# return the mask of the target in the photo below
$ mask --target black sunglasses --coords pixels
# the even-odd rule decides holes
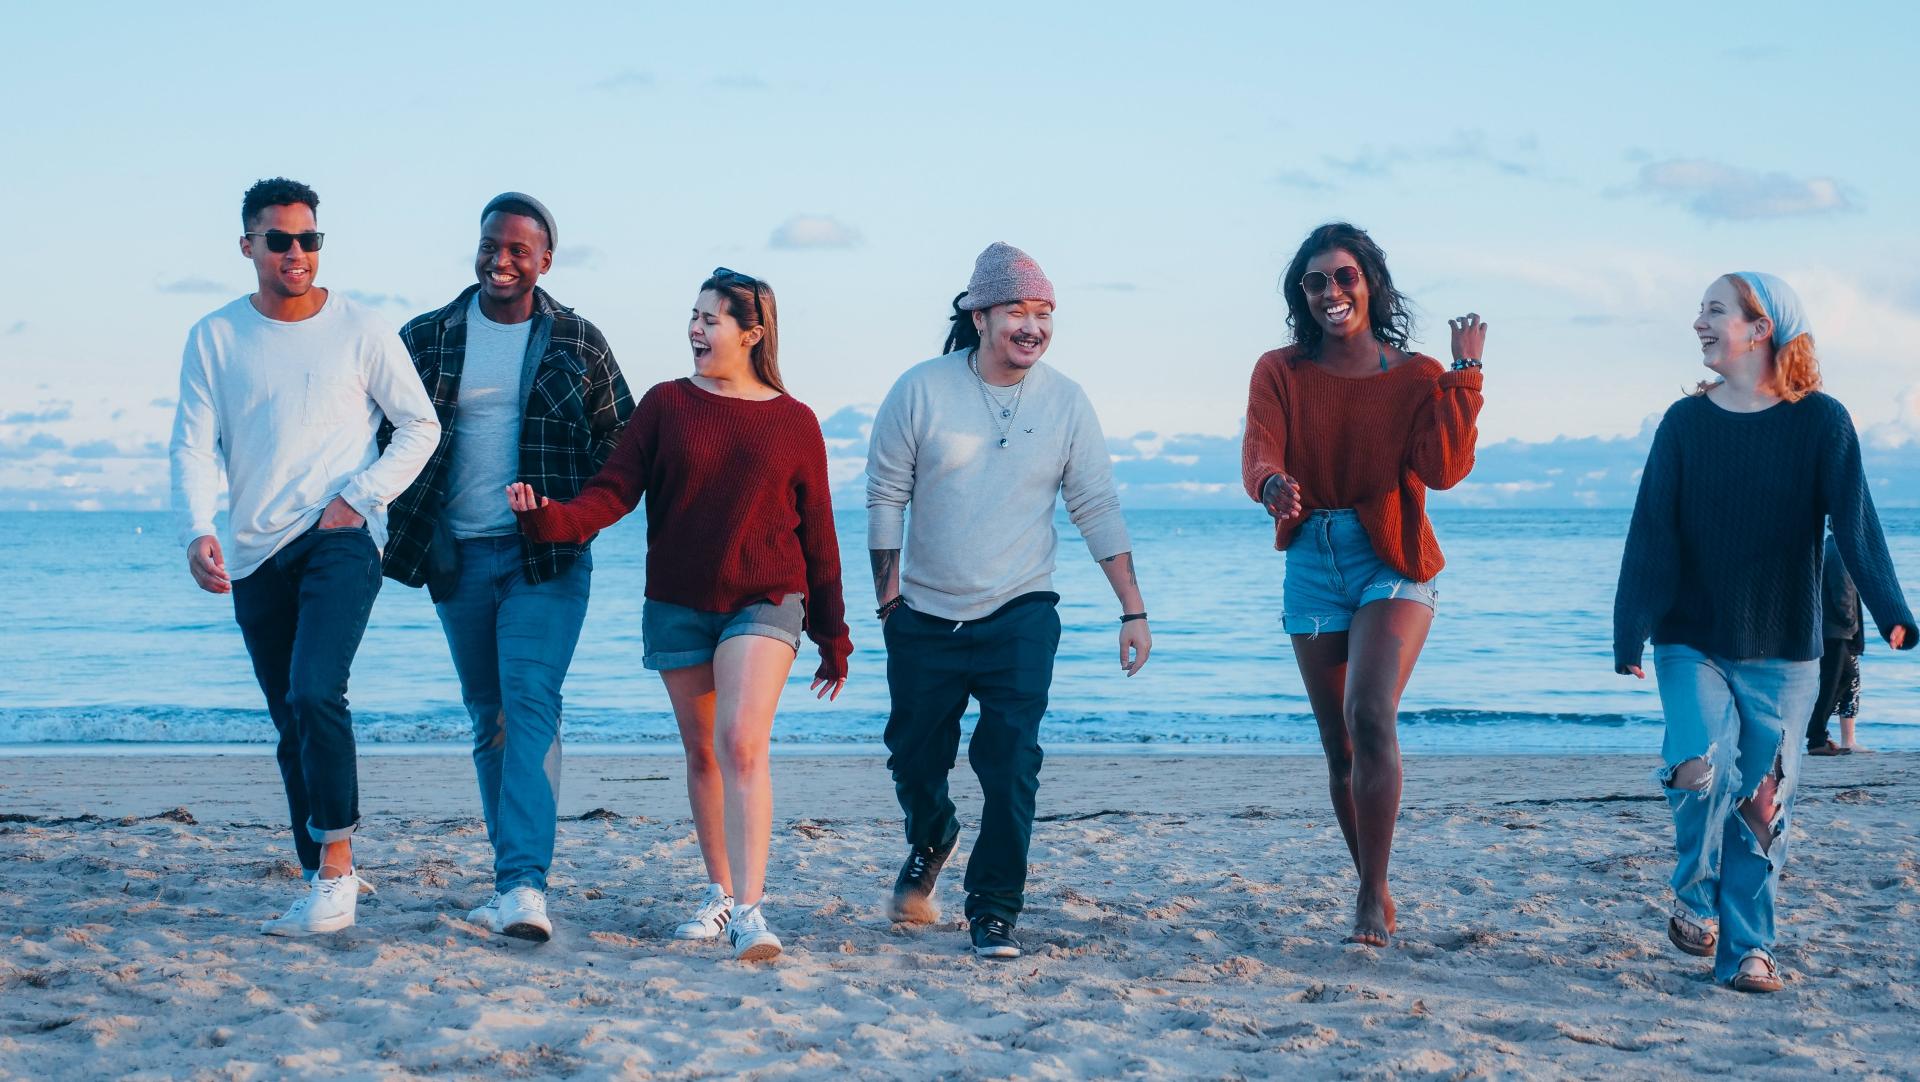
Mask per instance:
[[[756,321],[757,325],[765,325],[765,319],[760,299],[760,288],[765,284],[758,279],[746,274],[724,267],[716,267],[710,277],[717,280],[729,279],[746,286],[753,292]]]
[[[1307,293],[1318,294],[1325,292],[1329,286],[1330,282],[1339,284],[1342,288],[1350,290],[1362,280],[1362,274],[1359,268],[1349,265],[1338,268],[1330,275],[1324,272],[1316,271],[1306,273],[1299,282]]]
[[[277,230],[270,230],[265,232],[247,232],[245,236],[256,237],[264,237],[268,251],[278,254],[288,252],[296,240],[305,252],[312,253],[321,250],[325,233],[313,231],[294,233]]]

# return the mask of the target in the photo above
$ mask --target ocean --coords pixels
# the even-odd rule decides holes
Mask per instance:
[[[0,604],[0,754],[114,750],[208,750],[269,743],[274,736],[232,615],[231,601],[194,588],[165,512],[0,513],[0,545],[19,556]],[[1612,595],[1629,514],[1623,510],[1439,510],[1433,516],[1449,564],[1439,581],[1440,613],[1403,701],[1402,746],[1413,753],[1650,753],[1659,747],[1659,704],[1653,684],[1613,674],[1610,653]],[[1052,749],[1318,752],[1315,730],[1278,616],[1283,562],[1262,512],[1246,509],[1134,511],[1128,517],[1155,638],[1151,663],[1131,680],[1118,671],[1114,598],[1065,517],[1059,518],[1062,639],[1043,742]],[[637,515],[596,541],[593,601],[566,689],[565,734],[570,750],[678,751],[675,727],[660,680],[639,665],[645,528]],[[441,630],[425,592],[385,583],[354,669],[350,697],[363,750],[464,749],[469,728]],[[855,650],[848,687],[837,703],[817,703],[805,689],[818,657],[806,643],[774,728],[779,747],[878,750],[888,701],[864,544],[864,513],[854,510],[837,516]],[[1920,654],[1896,655],[1875,637],[1864,659],[1860,743],[1876,749],[1920,750]],[[1883,515],[1895,561],[1912,598],[1920,594],[1920,510],[1890,510]]]

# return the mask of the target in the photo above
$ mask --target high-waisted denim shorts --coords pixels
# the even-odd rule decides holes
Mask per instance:
[[[789,594],[777,605],[762,601],[732,612],[708,612],[651,599],[644,600],[642,615],[643,667],[656,671],[683,668],[711,661],[720,642],[739,635],[755,635],[777,639],[798,651],[804,627],[805,607],[803,595]]]
[[[1353,509],[1313,511],[1300,525],[1286,552],[1282,623],[1286,634],[1313,634],[1348,631],[1355,613],[1368,603],[1391,599],[1410,600],[1435,609],[1438,595],[1433,580],[1414,583],[1381,560]]]

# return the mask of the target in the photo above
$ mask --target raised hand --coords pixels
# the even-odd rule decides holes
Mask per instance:
[[[1451,345],[1453,360],[1458,361],[1463,360],[1482,361],[1488,326],[1476,312],[1448,320],[1451,331]]]
[[[1262,491],[1262,503],[1268,513],[1277,519],[1286,519],[1297,515],[1302,507],[1298,483],[1284,473],[1275,473],[1267,478]]]
[[[188,547],[189,571],[196,584],[205,591],[216,594],[231,593],[231,584],[226,571],[221,546],[214,535],[203,535],[192,542]]]
[[[505,490],[511,509],[516,512],[528,512],[547,505],[552,501],[536,494],[529,484],[519,482],[515,482],[508,485]]]

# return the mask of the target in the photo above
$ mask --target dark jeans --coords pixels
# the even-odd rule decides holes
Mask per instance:
[[[948,774],[956,763],[961,719],[970,696],[980,702],[980,713],[967,754],[983,790],[984,802],[979,837],[968,860],[966,914],[970,920],[993,914],[1014,922],[1022,910],[1039,772],[1044,758],[1037,734],[1046,706],[1061,627],[1056,608],[1057,594],[1035,593],[1016,598],[986,618],[958,624],[900,606],[884,623],[891,710],[884,736],[909,845],[943,847],[958,837],[959,825],[948,789]]]
[[[350,669],[381,582],[380,556],[365,527],[321,531],[316,528],[295,539],[249,575],[233,583],[235,615],[278,734],[277,757],[285,786],[296,848],[303,870],[319,869],[322,844],[349,838],[359,818],[355,745],[346,696]]]
[[[555,844],[557,804],[561,773],[562,686],[588,609],[592,561],[586,550],[562,573],[542,584],[529,583],[523,568],[521,538],[517,535],[459,540],[459,579],[453,592],[437,606],[474,730],[473,754],[489,841],[493,847],[496,891],[503,893],[523,885],[545,892]]]
[[[1830,740],[1829,720],[1834,716],[1841,699],[1848,689],[1850,670],[1848,663],[1851,645],[1849,639],[1826,639],[1824,643],[1824,651],[1820,663],[1818,692],[1806,730],[1807,746],[1809,750],[1825,746]]]

